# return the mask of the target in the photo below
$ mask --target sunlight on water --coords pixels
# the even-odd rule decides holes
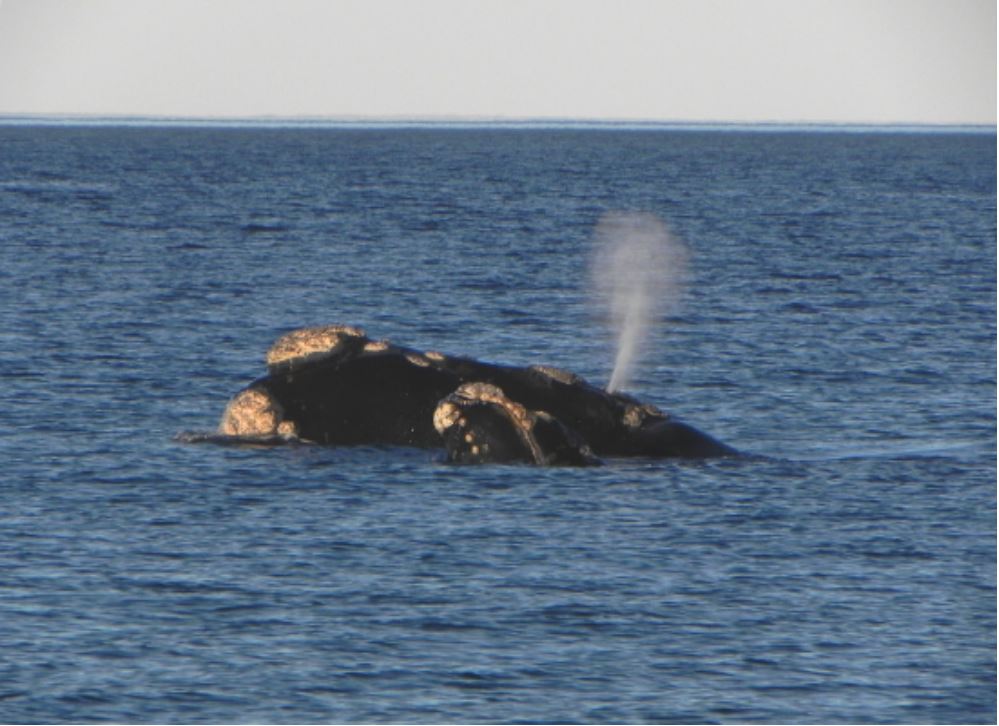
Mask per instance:
[[[614,393],[628,384],[650,327],[677,308],[685,285],[689,253],[685,244],[671,232],[660,218],[650,213],[616,213],[605,214],[596,227],[592,275],[600,306],[607,316],[607,321],[617,340],[616,358],[607,390]]]

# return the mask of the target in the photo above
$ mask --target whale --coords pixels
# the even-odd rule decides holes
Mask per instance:
[[[583,466],[599,464],[605,457],[704,458],[738,456],[736,449],[628,394],[603,390],[570,371],[545,365],[513,366],[412,348],[370,338],[361,327],[338,324],[298,329],[281,336],[266,353],[267,372],[236,393],[227,405],[217,430],[219,436],[243,440],[303,441],[332,446],[365,445],[395,445],[445,450],[447,460],[457,463],[516,463]]]
[[[463,384],[439,403],[434,413],[434,427],[443,438],[449,461],[460,463],[516,462],[546,466],[588,466],[602,464],[579,434],[545,411],[532,411],[507,397],[500,387],[487,383],[475,382]]]

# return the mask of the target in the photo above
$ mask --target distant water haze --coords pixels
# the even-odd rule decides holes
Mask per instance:
[[[689,251],[684,242],[672,233],[665,222],[654,214],[643,212],[616,212],[603,215],[595,230],[592,278],[599,305],[616,345],[614,364],[607,389],[610,393],[628,387],[651,328],[677,309],[686,285]]]

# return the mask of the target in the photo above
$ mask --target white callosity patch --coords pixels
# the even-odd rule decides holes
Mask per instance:
[[[218,428],[218,433],[227,436],[259,436],[294,435],[294,424],[283,420],[284,413],[280,403],[267,392],[258,388],[248,388],[239,393],[228,403]]]
[[[633,429],[641,428],[647,419],[667,419],[668,415],[652,404],[634,404],[627,407],[622,418],[624,425]]]
[[[408,362],[418,367],[430,367],[430,361],[425,357],[417,353],[406,353],[405,357]]]
[[[568,385],[585,384],[585,380],[576,374],[556,367],[544,365],[532,365],[529,369],[553,380]]]
[[[380,340],[378,341],[372,341],[365,344],[363,348],[364,352],[369,353],[383,352],[390,349],[391,345],[387,340]]]
[[[433,422],[435,429],[440,435],[444,435],[444,433],[458,422],[461,416],[461,408],[456,404],[448,400],[445,400],[439,403],[433,414]]]
[[[364,330],[355,326],[343,325],[330,325],[318,327],[306,328],[293,331],[280,337],[267,352],[266,361],[269,371],[275,372],[289,369],[301,364],[311,362],[334,355],[345,340],[349,338],[366,338]]]

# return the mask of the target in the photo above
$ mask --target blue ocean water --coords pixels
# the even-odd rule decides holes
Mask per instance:
[[[996,723],[996,135],[973,133],[537,128],[314,128],[30,125],[0,125],[0,427],[0,722],[735,722]],[[264,371],[263,354],[278,334],[306,325],[345,321],[400,343],[513,364],[548,363],[604,383],[614,359],[614,339],[595,308],[588,269],[594,227],[605,212],[648,211],[666,220],[692,251],[691,282],[680,311],[652,325],[630,391],[751,455],[745,459],[696,462],[631,460],[587,470],[447,466],[429,451],[385,448],[241,448],[182,444],[178,432],[213,429],[229,396]]]

